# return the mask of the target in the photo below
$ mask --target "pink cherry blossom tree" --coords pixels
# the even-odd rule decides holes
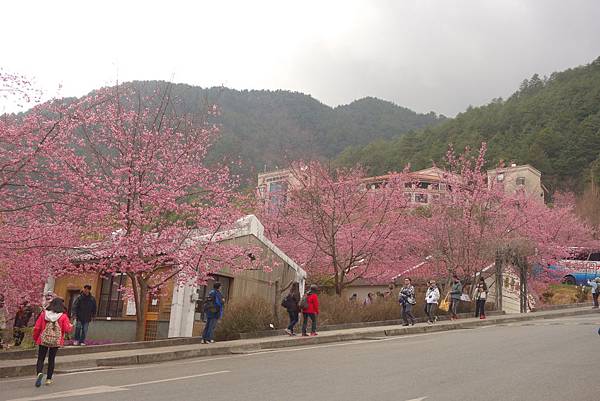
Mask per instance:
[[[277,194],[264,205],[262,218],[273,241],[305,268],[313,280],[320,279],[331,283],[339,296],[345,287],[359,279],[371,280],[388,279],[398,272],[399,264],[407,253],[408,244],[405,240],[407,203],[404,193],[405,183],[408,179],[404,173],[391,174],[380,182],[367,186],[363,169],[358,168],[336,169],[319,162],[314,161],[307,163],[297,162],[292,164],[289,189],[284,193]]]
[[[27,113],[19,114],[6,113],[0,116],[0,292],[4,297],[9,308],[13,308],[23,299],[39,301],[41,291],[53,264],[59,263],[60,253],[76,235],[76,231],[69,223],[66,217],[72,208],[64,202],[60,195],[64,187],[59,175],[48,162],[60,155],[65,141],[65,127],[70,123],[73,109],[67,105],[54,101],[39,105],[41,94],[25,77],[0,71],[0,99],[11,109],[30,107]]]
[[[511,193],[504,190],[503,185],[495,180],[488,181],[484,167],[486,147],[484,142],[476,157],[470,157],[468,148],[463,155],[457,156],[451,148],[447,155],[448,172],[441,177],[448,190],[447,194],[431,205],[423,212],[414,215],[416,220],[412,227],[422,232],[420,247],[422,252],[430,255],[420,273],[429,276],[447,277],[455,273],[464,279],[472,276],[494,262],[497,251],[518,253],[530,267],[535,264],[541,267],[534,276],[538,280],[555,276],[545,269],[550,263],[568,255],[569,247],[590,245],[594,242],[593,233],[574,212],[574,202],[561,195],[554,206],[550,207],[521,191]]]
[[[69,254],[73,263],[57,273],[80,272],[92,269],[107,275],[119,273],[128,275],[130,286],[127,291],[136,303],[137,340],[143,340],[145,319],[150,294],[160,292],[168,281],[173,280],[177,283],[204,282],[209,274],[227,266],[242,268],[250,262],[246,251],[239,247],[219,245],[220,233],[228,229],[238,216],[231,204],[234,193],[234,183],[226,167],[206,165],[205,158],[218,133],[218,128],[211,121],[217,111],[213,108],[184,114],[185,107],[179,99],[172,97],[170,84],[166,84],[145,95],[141,92],[148,90],[131,86],[102,89],[78,103],[78,108],[84,111],[69,128],[70,143],[61,157],[49,162],[61,175],[65,183],[63,197],[67,203],[78,203],[77,216],[83,233],[80,239],[88,244]]]

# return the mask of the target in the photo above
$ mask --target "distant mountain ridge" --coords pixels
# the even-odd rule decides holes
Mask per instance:
[[[431,166],[432,161],[442,162],[450,143],[458,152],[468,146],[476,150],[484,140],[488,145],[488,160],[491,168],[501,161],[532,164],[542,172],[544,182],[550,189],[573,190],[580,191],[593,176],[597,181],[600,176],[600,58],[586,65],[554,73],[547,77],[541,77],[537,74],[523,81],[518,90],[506,100],[498,98],[481,107],[471,107],[454,118],[437,125],[391,139],[377,139],[365,146],[353,146],[346,149],[336,161],[342,165],[362,163],[373,175],[401,169],[409,163],[416,169]]]
[[[302,93],[283,90],[235,90],[221,87],[205,88],[184,84],[173,84],[171,88],[174,97],[182,99],[188,111],[197,109],[207,102],[216,104],[220,110],[220,115],[215,122],[221,125],[221,136],[211,152],[210,157],[215,160],[228,159],[241,161],[241,166],[235,171],[252,186],[258,171],[285,166],[292,160],[314,158],[328,159],[335,158],[343,150],[349,146],[365,145],[374,140],[394,138],[405,133],[437,124],[447,119],[434,113],[420,114],[390,102],[371,97],[367,97],[335,108],[325,105],[311,96]],[[146,93],[167,83],[160,81],[134,81],[121,85],[134,85]]]

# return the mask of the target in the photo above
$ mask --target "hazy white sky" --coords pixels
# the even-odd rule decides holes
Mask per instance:
[[[434,111],[449,115],[513,92],[524,78],[536,73],[544,74],[589,62],[600,56],[600,0],[412,0],[228,1],[224,0],[204,1],[59,1],[6,0],[2,2],[0,22],[0,66],[6,70],[30,75],[50,94],[61,84],[61,95],[82,95],[97,87],[120,81],[155,79],[171,80],[207,87],[221,84],[235,89],[289,89],[307,93],[333,107],[366,96],[380,97],[421,112]]]

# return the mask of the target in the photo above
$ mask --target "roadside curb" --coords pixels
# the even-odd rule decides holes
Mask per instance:
[[[111,367],[154,363],[211,356],[251,353],[263,350],[315,345],[405,335],[438,332],[537,320],[552,319],[564,317],[596,314],[600,311],[589,308],[575,310],[571,309],[564,309],[547,312],[536,312],[520,315],[500,315],[481,320],[472,319],[461,321],[441,322],[431,325],[422,325],[406,327],[396,327],[389,326],[344,330],[337,333],[325,333],[321,336],[311,337],[305,337],[263,338],[253,342],[241,344],[230,344],[224,343],[213,345],[190,344],[183,347],[165,347],[161,349],[142,349],[139,353],[131,355],[114,356],[102,355],[102,352],[90,354],[90,358],[84,360],[57,362],[56,371],[79,370],[87,370],[97,367]],[[35,371],[35,362],[29,363],[19,363],[14,366],[8,366],[0,367],[0,378],[34,375]]]

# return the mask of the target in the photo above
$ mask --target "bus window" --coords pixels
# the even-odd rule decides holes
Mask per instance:
[[[595,253],[591,253],[589,257],[589,261],[600,261],[600,252],[593,252]]]

